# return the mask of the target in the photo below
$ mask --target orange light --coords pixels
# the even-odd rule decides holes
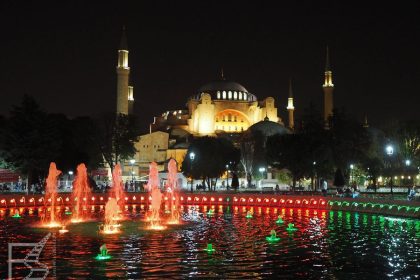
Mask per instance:
[[[187,197],[187,200],[190,201],[191,201],[191,197]]]
[[[85,202],[87,200],[85,196],[83,199]]]
[[[33,202],[34,202],[34,198],[32,198],[28,201]]]
[[[134,195],[132,199],[135,200],[136,200],[136,197]]]
[[[42,198],[38,199],[39,202],[43,201],[42,200]]]
[[[5,203],[6,202],[3,198],[1,201],[1,203]]]
[[[65,200],[68,202],[69,200],[68,196]]]
[[[95,199],[95,197],[92,197],[91,200],[94,201]]]
[[[261,199],[259,198],[257,198],[257,202],[261,202]]]
[[[103,197],[100,197],[100,200],[103,201]]]
[[[266,197],[265,202],[269,202],[269,198],[268,200]]]
[[[165,201],[168,200],[168,197],[165,196],[164,199]]]
[[[273,199],[273,202],[276,203],[277,203],[277,199]]]
[[[142,197],[141,195],[141,201],[145,200],[144,199],[143,195]]]
[[[317,201],[313,201],[313,204],[316,205],[317,203]]]
[[[193,198],[196,200],[194,201],[199,201],[199,198],[197,197]]]
[[[219,202],[222,202],[224,200],[221,198],[219,198]]]
[[[128,197],[125,197],[126,202],[128,199]]]
[[[245,198],[241,198],[241,201],[244,202],[247,200]]]
[[[300,200],[296,200],[296,203],[299,204],[302,202]]]
[[[281,199],[280,202],[283,203],[286,201],[283,199]]]
[[[234,198],[234,202],[237,202],[238,200],[235,196]]]
[[[15,202],[15,199],[11,199],[10,202],[13,203]]]
[[[59,202],[61,198],[57,198],[56,201]]]
[[[20,202],[23,203],[24,201],[24,199],[20,199]]]
[[[207,198],[205,197],[203,197],[203,201],[207,201]]]
[[[252,204],[253,200],[251,197],[249,200]]]
[[[211,200],[213,203],[215,201],[214,197],[211,197],[210,201]]]

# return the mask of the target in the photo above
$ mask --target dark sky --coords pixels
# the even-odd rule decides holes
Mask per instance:
[[[70,116],[91,115],[115,109],[116,79],[115,69],[122,24],[126,26],[130,53],[131,83],[134,87],[136,103],[135,110],[146,130],[153,117],[166,110],[183,108],[188,97],[202,85],[219,77],[220,68],[223,67],[227,79],[239,82],[260,99],[271,95],[275,98],[281,118],[286,119],[286,104],[289,77],[293,77],[296,112],[298,116],[311,100],[321,109],[323,76],[325,61],[325,47],[329,45],[335,88],[335,103],[337,107],[345,107],[348,112],[361,120],[366,112],[371,123],[377,124],[391,118],[404,119],[420,119],[420,1],[403,1],[386,4],[382,1],[287,1],[254,1],[247,3],[243,1],[111,1],[91,2],[57,1],[53,2],[5,0],[0,3],[1,64],[0,73],[0,114],[7,115],[13,104],[19,104],[23,93],[32,94],[46,111],[64,113]]]

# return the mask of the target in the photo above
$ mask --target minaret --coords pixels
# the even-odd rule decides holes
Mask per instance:
[[[367,115],[366,113],[364,120],[363,127],[364,128],[369,128],[368,120]]]
[[[295,108],[293,104],[293,97],[292,86],[292,82],[290,78],[289,85],[289,93],[287,109],[289,114],[288,113],[289,118],[288,119],[289,123],[289,127],[292,131],[294,128],[294,110]]]
[[[324,120],[326,128],[330,127],[329,126],[329,117],[333,115],[333,106],[334,108],[333,99],[333,95],[334,85],[332,81],[332,72],[330,67],[329,52],[328,46],[327,45],[326,54],[325,76],[325,80],[323,85],[324,97]]]
[[[129,96],[129,77],[130,69],[128,65],[128,55],[129,53],[127,45],[127,41],[125,33],[125,27],[123,27],[122,35],[121,40],[120,46],[118,50],[118,64],[116,69],[117,75],[117,113],[124,114],[128,115],[129,111],[129,98],[131,97],[131,102],[135,101],[133,97],[134,96]],[[131,88],[131,95],[133,92]]]

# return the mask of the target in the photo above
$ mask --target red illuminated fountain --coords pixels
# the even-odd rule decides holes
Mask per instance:
[[[47,222],[46,224],[44,220],[44,225],[51,228],[56,227],[60,227],[61,225],[60,223],[56,221],[55,210],[55,204],[57,200],[57,181],[58,177],[61,173],[61,171],[56,168],[56,164],[52,161],[50,164],[48,176],[46,180],[46,190],[45,194],[44,203],[51,201],[50,205],[51,207],[50,215],[50,219],[48,223]]]
[[[116,199],[114,198],[110,198],[106,204],[105,209],[105,222],[100,228],[101,233],[107,234],[111,234],[118,233],[120,224],[117,223],[119,212],[118,214],[119,208],[119,206]]]
[[[91,191],[90,187],[88,183],[87,170],[85,164],[82,163],[77,166],[77,174],[73,183],[72,202],[74,206],[73,217],[71,221],[74,223],[85,221],[86,217],[83,216],[83,212],[87,207],[88,200],[91,196]]]
[[[154,161],[150,164],[149,179],[148,183],[147,188],[150,194],[152,200],[151,203],[151,216],[149,216],[150,226],[149,228],[155,230],[161,230],[165,228],[165,227],[161,225],[160,220],[160,210],[162,198],[162,194],[159,188],[159,182],[157,165]]]
[[[105,220],[104,224],[100,226],[100,231],[105,234],[109,234],[118,233],[120,225],[117,221],[122,219],[120,215],[121,209],[124,205],[124,193],[121,175],[121,168],[118,163],[114,168],[112,175],[113,185],[111,192],[111,196],[105,206]]]
[[[166,190],[169,197],[170,217],[167,223],[170,224],[179,224],[180,222],[179,205],[179,190],[177,182],[177,165],[175,160],[171,158],[168,164],[168,183],[167,188]]]

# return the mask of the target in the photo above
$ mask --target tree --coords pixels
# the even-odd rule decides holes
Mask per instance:
[[[191,143],[187,152],[186,157],[183,161],[181,168],[184,175],[196,179],[202,179],[204,187],[206,183],[210,190],[212,179],[220,178],[226,171],[226,165],[230,166],[233,170],[239,161],[240,153],[233,145],[231,142],[225,139],[206,136],[204,137],[196,138]],[[196,155],[193,161],[188,157],[192,151]]]
[[[11,169],[15,170],[27,176],[29,184],[33,183],[36,178],[44,177],[50,163],[58,158],[60,151],[61,140],[58,136],[58,130],[56,125],[46,113],[42,111],[34,99],[25,94],[20,105],[15,107],[11,110],[9,119],[4,127],[5,132],[2,138],[2,156]]]
[[[122,114],[106,113],[97,118],[95,122],[96,130],[96,141],[99,149],[105,161],[112,170],[114,166],[124,160],[131,158],[136,153],[135,142],[137,142],[138,138],[137,122],[134,116]]]
[[[337,168],[334,176],[334,180],[333,184],[334,186],[342,188],[345,184],[345,180],[342,172],[340,168]]]

